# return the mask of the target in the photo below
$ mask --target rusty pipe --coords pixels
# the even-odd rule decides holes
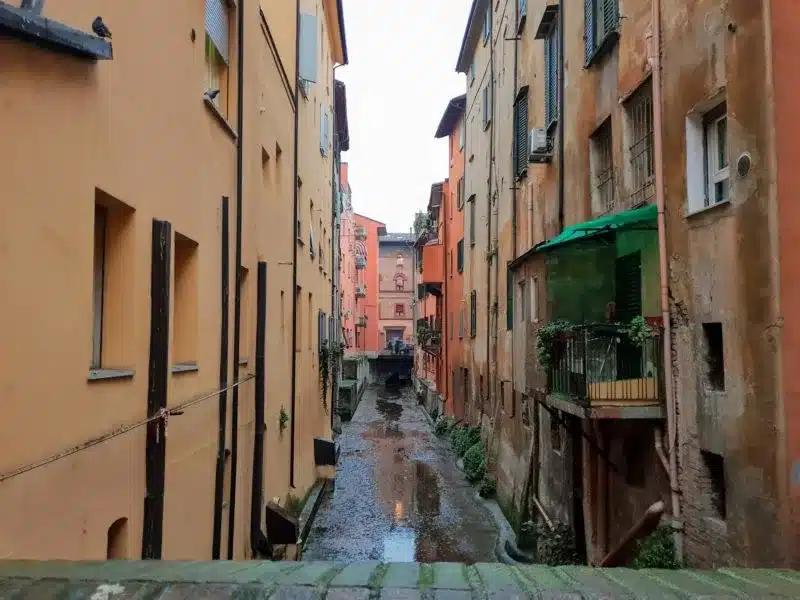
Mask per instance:
[[[663,107],[661,61],[661,0],[652,0],[652,44],[650,50],[650,62],[653,80],[653,102],[655,189],[658,214],[658,237],[662,319],[664,332],[663,339],[665,390],[667,406],[668,456],[672,515],[677,560],[683,561],[683,546],[682,527],[680,523],[680,505],[677,466],[677,402],[674,389],[671,356],[671,341],[672,335],[669,311],[669,291],[665,212],[665,188],[663,158]]]

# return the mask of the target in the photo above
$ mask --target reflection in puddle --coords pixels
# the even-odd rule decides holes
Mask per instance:
[[[397,421],[403,413],[403,406],[399,403],[390,401],[379,397],[376,402],[376,406],[379,412],[388,420]]]
[[[403,528],[397,527],[390,531],[383,539],[383,561],[388,562],[413,562],[415,559],[416,545],[416,535],[413,529],[405,527]]]

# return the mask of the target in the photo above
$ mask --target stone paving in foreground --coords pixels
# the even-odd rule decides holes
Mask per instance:
[[[553,599],[800,598],[800,572],[773,570],[672,571],[529,566],[523,567],[484,563],[468,566],[455,563],[359,563],[235,562],[225,561],[209,562],[127,561],[78,563],[21,561],[0,563],[0,600],[171,600],[196,599],[214,600],[301,599],[421,599],[442,600],[539,598]]]

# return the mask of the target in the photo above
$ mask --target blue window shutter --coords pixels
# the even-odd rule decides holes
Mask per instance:
[[[225,0],[206,0],[205,13],[205,28],[213,44],[225,62],[229,63],[229,21],[230,11]]]
[[[324,104],[320,104],[320,113],[319,117],[320,129],[319,140],[320,150],[324,155],[326,152],[326,110]]]
[[[584,0],[585,32],[584,38],[585,42],[585,64],[588,65],[594,53],[595,47],[595,35],[594,12],[594,7],[596,0]]]
[[[300,39],[299,78],[311,82],[317,82],[317,59],[318,51],[317,20],[316,16],[305,13],[301,13],[300,18]]]
[[[520,19],[523,17],[527,16],[527,1],[525,0],[520,0],[519,9],[519,15]]]

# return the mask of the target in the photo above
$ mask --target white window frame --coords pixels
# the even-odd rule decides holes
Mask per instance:
[[[727,106],[724,98],[715,97],[709,101],[705,101],[688,113],[686,117],[686,168],[687,214],[692,214],[730,202],[730,164],[723,167],[716,166],[711,162],[718,154],[718,140],[708,137],[709,130],[716,126],[722,119],[727,118]],[[720,200],[715,200],[715,183],[728,181],[728,196]],[[726,139],[726,146],[729,147],[729,143]],[[726,137],[730,138],[726,130]]]
[[[530,305],[529,316],[532,323],[539,323],[538,298],[538,278],[534,277],[531,277],[529,287],[529,299]]]
[[[707,207],[729,201],[730,191],[730,168],[727,153],[728,144],[727,117],[727,110],[724,113],[704,122],[704,136],[706,160],[706,191],[705,206]],[[720,156],[719,124],[725,122],[725,146],[724,165],[718,165],[717,160]],[[721,198],[716,198],[716,187],[717,183],[728,183],[727,195]]]

